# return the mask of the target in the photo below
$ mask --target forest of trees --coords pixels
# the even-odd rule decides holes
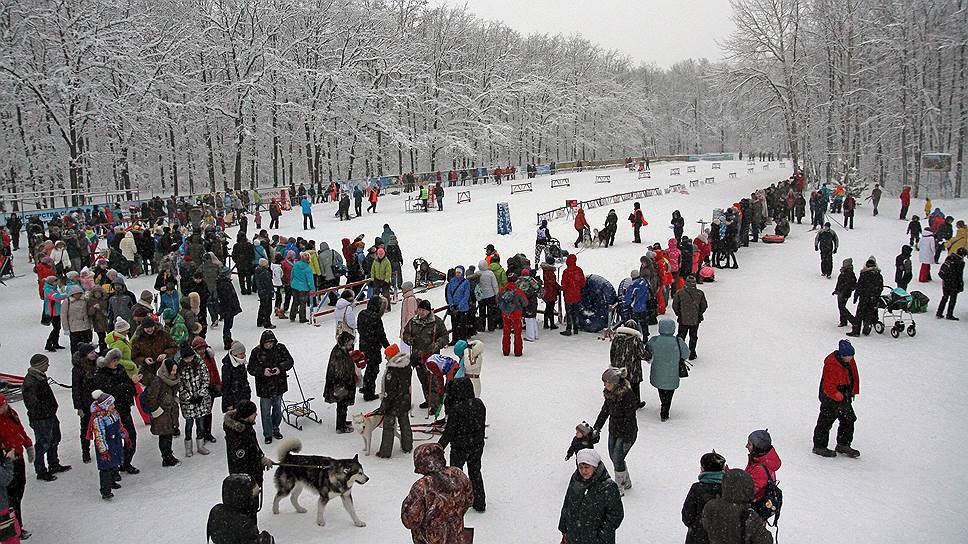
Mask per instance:
[[[968,0],[732,0],[736,30],[723,45],[723,61],[687,60],[666,69],[635,64],[620,52],[606,50],[579,36],[522,35],[497,22],[483,21],[461,7],[431,5],[425,0],[0,0],[0,194],[58,188],[76,192],[140,189],[141,194],[187,194],[332,179],[340,180],[461,167],[727,151],[771,151],[787,154],[814,179],[832,179],[847,171],[894,188],[904,183],[937,191],[939,175],[929,183],[920,166],[922,152],[952,153],[951,189],[960,195],[966,123],[965,52],[968,35]]]

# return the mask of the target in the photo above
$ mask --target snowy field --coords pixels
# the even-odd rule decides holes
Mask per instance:
[[[675,395],[670,420],[660,424],[656,391],[643,383],[647,407],[639,412],[639,437],[627,460],[634,487],[624,498],[625,519],[618,533],[618,542],[680,543],[686,534],[679,513],[685,493],[697,477],[699,456],[715,447],[733,467],[745,468],[747,433],[768,427],[783,465],[777,475],[786,499],[780,523],[782,542],[965,543],[963,508],[968,472],[964,467],[968,378],[964,370],[966,302],[961,302],[961,323],[934,319],[941,283],[912,284],[931,298],[931,313],[918,315],[918,336],[893,340],[887,333],[854,340],[861,381],[855,447],[863,453],[861,459],[823,459],[811,453],[822,361],[846,331],[838,328],[833,279],[822,278],[808,225],[796,225],[783,245],[754,244],[738,253],[740,269],[719,271],[717,283],[702,286],[710,303],[701,329],[696,366]],[[558,515],[574,462],[562,460],[578,421],[594,421],[602,402],[600,374],[608,363],[608,344],[590,333],[568,338],[543,331],[538,343],[525,343],[524,358],[501,358],[498,333],[479,335],[486,347],[482,397],[488,408],[489,432],[482,465],[488,498],[486,514],[469,511],[464,522],[476,529],[477,544],[559,542]],[[612,184],[594,184],[595,171],[569,175],[572,187],[551,189],[549,176],[535,178],[533,193],[509,195],[510,185],[473,187],[473,203],[455,205],[456,189],[448,187],[444,213],[404,214],[401,195],[380,199],[380,213],[345,223],[335,221],[331,204],[315,205],[316,228],[309,236],[337,247],[340,239],[365,232],[368,245],[388,222],[398,235],[406,263],[421,255],[440,269],[477,263],[490,242],[506,257],[519,251],[533,256],[535,213],[563,205],[565,199],[587,199],[716,174],[718,183],[641,201],[648,222],[642,239],[667,244],[671,212],[681,210],[690,236],[698,235],[696,220],[790,174],[776,165],[747,176],[745,162],[736,161],[713,173],[709,163],[698,163],[697,175],[685,174],[685,164],[653,164],[655,179],[639,181],[634,174],[611,169]],[[161,468],[156,439],[139,422],[136,463],[142,474],[124,477],[124,486],[109,505],[99,499],[95,466],[80,463],[77,422],[67,390],[54,387],[60,403],[62,461],[75,467],[52,483],[37,482],[30,467],[23,513],[34,543],[203,542],[207,511],[218,502],[226,465],[222,432],[211,456],[194,456],[175,468]],[[316,527],[310,493],[302,496],[311,513],[299,516],[285,500],[278,516],[271,515],[271,483],[258,522],[281,542],[403,543],[411,540],[399,520],[400,504],[415,479],[411,458],[395,450],[392,460],[362,459],[371,481],[353,491],[358,511],[368,527],[356,529],[338,501],[327,510],[327,527]],[[4,311],[0,313],[0,371],[24,374],[30,354],[41,350],[49,328],[41,326],[35,279],[22,250],[16,254],[18,276],[1,289]],[[835,265],[852,256],[857,271],[869,255],[875,255],[889,284],[907,223],[897,220],[897,198],[884,196],[880,216],[872,219],[869,204],[858,209],[855,231],[842,232]],[[319,397],[334,331],[332,321],[319,328],[277,321],[276,336],[290,348],[306,394]],[[637,265],[645,246],[631,244],[630,202],[613,205],[621,219],[615,248],[583,250],[578,263],[586,272],[605,276],[615,284]],[[363,447],[359,436],[334,433],[334,407],[317,400],[314,405],[324,420],[299,432],[284,424],[282,433],[302,439],[304,452],[350,458]],[[244,313],[237,317],[234,336],[251,349],[261,332],[254,326],[257,300],[241,296]],[[495,235],[495,202],[509,201],[515,233],[505,237]],[[70,356],[64,351],[52,356],[50,375],[60,382],[70,382]],[[569,248],[575,233],[568,219],[551,222],[551,232]],[[285,214],[279,234],[302,235],[299,212]],[[968,204],[937,202],[949,214],[965,219]],[[610,205],[588,211],[589,224],[600,228]],[[397,306],[384,320],[389,333],[399,331]],[[128,283],[134,293],[151,287],[153,278],[139,278]],[[350,414],[377,407],[358,399]],[[428,293],[436,306],[443,302],[442,288]],[[669,166],[683,167],[683,176],[669,177]],[[916,200],[911,211],[920,215],[923,201]],[[289,400],[297,393],[294,380],[290,378]],[[725,180],[728,171],[738,171],[738,179]],[[405,279],[412,279],[412,267],[405,265]],[[604,437],[597,449],[606,458]]]

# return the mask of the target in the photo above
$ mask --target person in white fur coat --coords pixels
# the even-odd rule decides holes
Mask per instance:
[[[484,347],[482,342],[478,340],[465,341],[460,339],[454,346],[454,353],[460,360],[460,368],[455,377],[468,377],[472,382],[476,399],[480,397],[481,392],[480,375],[484,360]]]

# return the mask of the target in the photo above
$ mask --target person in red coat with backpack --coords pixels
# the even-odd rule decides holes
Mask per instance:
[[[585,285],[585,276],[581,268],[577,266],[577,257],[573,254],[569,254],[566,259],[566,270],[562,273],[561,284],[561,288],[563,292],[566,311],[566,330],[559,333],[565,336],[579,333],[578,320],[578,305],[581,300],[581,292]]]
[[[852,407],[852,400],[859,392],[859,375],[854,357],[855,349],[848,340],[841,340],[836,351],[832,352],[825,358],[822,377],[819,388],[820,412],[814,432],[814,442],[813,453],[823,457],[834,457],[839,453],[855,459],[860,455],[858,451],[850,447],[853,438],[856,416]],[[828,448],[829,433],[835,420],[839,422],[836,447],[833,451]]]
[[[762,519],[766,520],[772,514],[768,512],[768,507],[766,503],[767,488],[770,482],[776,482],[776,471],[781,467],[781,461],[772,445],[772,439],[767,429],[753,431],[749,436],[747,445],[748,455],[748,464],[745,470],[752,477],[754,484],[754,494],[752,507]]]

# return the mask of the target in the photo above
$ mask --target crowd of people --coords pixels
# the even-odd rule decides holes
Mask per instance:
[[[263,471],[274,463],[261,450],[254,426],[260,420],[263,444],[279,440],[294,357],[276,335],[273,320],[305,323],[330,313],[337,329],[325,372],[324,402],[335,405],[337,433],[353,432],[347,413],[359,394],[364,402],[379,401],[375,413],[385,417],[379,458],[391,458],[398,427],[402,452],[413,453],[417,472],[424,474],[403,504],[403,520],[417,542],[451,542],[432,529],[443,523],[447,534],[461,534],[464,510],[486,511],[482,464],[486,418],[481,382],[485,334],[499,333],[503,356],[523,357],[525,342],[539,342],[539,330],[554,330],[564,322],[563,337],[582,334],[581,297],[587,279],[576,254],[550,252],[552,237],[547,221],[537,228],[534,261],[520,251],[506,259],[490,244],[477,264],[453,264],[442,279],[445,307],[435,309],[412,282],[403,280],[401,243],[388,223],[370,244],[364,235],[342,238],[338,250],[326,242],[261,230],[260,205],[268,204],[273,231],[283,210],[280,202],[254,202],[243,191],[217,206],[215,197],[193,204],[153,199],[125,221],[108,210],[74,211],[44,224],[32,217],[27,224],[27,249],[37,277],[42,323],[51,328],[44,350],[51,353],[68,348],[72,358],[72,402],[79,421],[82,463],[97,462],[101,498],[111,500],[125,477],[136,475],[137,418],[157,437],[160,465],[174,468],[195,455],[208,456],[214,447],[213,410],[219,398],[230,478],[223,484],[223,503],[209,534],[224,535],[230,514],[252,509],[243,488],[263,484]],[[671,239],[648,245],[637,266],[620,282],[609,328],[610,361],[602,375],[603,403],[595,422],[579,424],[565,459],[576,456],[577,468],[568,486],[559,525],[565,543],[611,542],[624,516],[621,497],[633,487],[626,459],[638,436],[637,414],[647,406],[640,386],[647,375],[657,393],[659,421],[669,421],[673,397],[698,354],[699,329],[709,306],[700,285],[715,280],[716,270],[738,268],[736,252],[758,242],[769,225],[781,239],[805,216],[804,178],[799,173],[717,210],[710,225],[693,238],[685,234],[685,220],[678,210],[670,218]],[[739,542],[733,535],[746,534],[751,542],[770,542],[764,522],[779,515],[776,475],[781,463],[766,429],[749,434],[746,470],[730,470],[720,453],[702,455],[698,482],[689,491],[681,514],[689,542]],[[37,479],[49,482],[72,466],[60,463],[58,406],[47,376],[49,356],[39,353],[30,358],[22,391],[32,440],[14,409],[0,396],[0,482],[8,471],[7,500],[25,539],[20,503],[26,482],[24,456],[33,463]],[[897,284],[904,289],[911,280],[911,254],[920,246],[922,281],[930,281],[930,265],[949,253],[939,270],[944,294],[937,313],[951,319],[962,282],[968,228],[934,208],[923,230],[912,217],[897,264]],[[860,455],[851,446],[859,381],[853,346],[845,339],[825,360],[813,452],[824,457]],[[853,325],[848,337],[870,332],[883,282],[872,256],[855,280],[850,259],[845,260],[835,287],[842,326]],[[809,199],[823,276],[830,277],[839,242],[825,217],[830,196],[822,186]],[[440,442],[413,449],[411,381],[416,372],[422,397],[419,407],[440,421]],[[247,295],[259,299],[255,324],[264,331],[250,351],[231,332]],[[291,187],[305,230],[314,228],[312,213],[318,190]],[[632,243],[642,243],[641,228],[649,224],[637,201],[629,214]],[[445,520],[427,518],[412,505],[430,499],[443,502]],[[129,278],[154,274],[154,290],[128,291]],[[614,479],[594,447],[608,422],[607,453]],[[613,209],[606,220],[606,247],[614,244],[619,221]],[[238,231],[230,247],[224,210],[235,210]],[[350,216],[338,187],[320,198],[338,201],[340,220]],[[851,218],[857,196],[848,194],[834,207]],[[580,243],[590,227],[579,209],[574,224]],[[400,327],[384,322],[394,303],[400,305]],[[827,448],[832,422],[839,421],[836,448]],[[174,456],[173,440],[183,436],[183,459]],[[256,232],[248,233],[247,213],[255,214]],[[270,538],[250,522],[253,538]],[[855,316],[846,306],[852,294],[858,305]],[[222,346],[208,344],[220,329]],[[445,447],[451,447],[449,468],[444,458]],[[70,346],[59,345],[64,329]]]

